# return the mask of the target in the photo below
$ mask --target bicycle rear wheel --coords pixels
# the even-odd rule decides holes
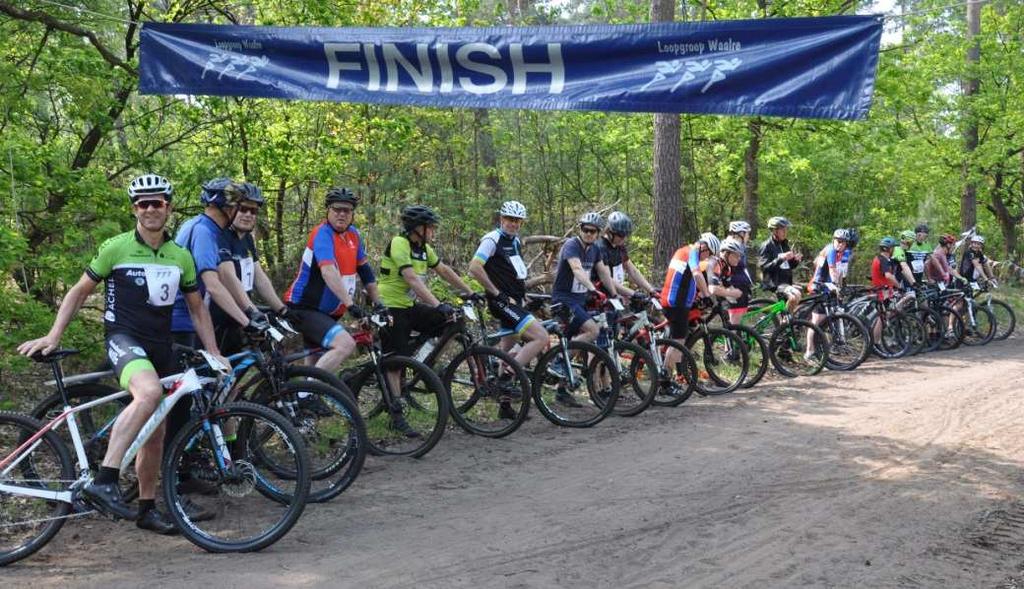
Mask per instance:
[[[554,346],[540,356],[532,375],[534,401],[542,415],[556,425],[577,428],[590,427],[600,422],[612,412],[620,393],[621,379],[610,356],[594,344],[578,341],[569,341],[565,351],[561,345]],[[563,352],[567,353],[569,360],[568,366],[565,365]]]
[[[616,415],[630,417],[638,415],[648,408],[657,392],[658,382],[658,375],[654,367],[654,362],[647,350],[637,344],[621,340],[613,340],[614,350],[617,357],[612,360],[618,362],[620,378],[623,385],[613,410]]]
[[[175,523],[188,540],[210,552],[249,552],[261,550],[281,539],[296,523],[304,510],[310,489],[310,463],[305,443],[301,435],[284,416],[266,407],[247,402],[233,402],[216,408],[211,414],[194,417],[176,435],[166,453],[162,471],[164,500]],[[197,501],[217,515],[211,521],[193,522],[183,508],[184,495],[178,492],[178,471],[186,464],[191,465],[193,476],[199,473],[204,481],[216,489],[213,495],[204,496]],[[230,457],[228,461],[217,441],[214,431],[219,428],[221,432],[235,430],[238,439],[226,444]]]
[[[474,346],[455,355],[445,370],[442,379],[442,384],[449,394],[452,419],[466,432],[477,435],[495,438],[507,436],[520,427],[527,417],[530,404],[531,382],[527,371],[508,354],[495,348],[483,346]]]
[[[767,341],[754,328],[744,325],[731,325],[727,328],[739,336],[748,355],[748,373],[741,386],[743,388],[750,388],[757,384],[763,378],[767,371],[770,364]]]
[[[64,524],[71,509],[70,503],[0,491],[0,566],[5,566],[34,554],[49,542]],[[59,492],[68,490],[75,476],[73,464],[69,451],[57,434],[51,431],[42,436],[35,447],[19,463],[0,475],[0,481],[6,484],[27,487],[37,490]],[[43,427],[42,423],[30,417],[9,412],[0,412],[0,459],[9,456]]]
[[[943,338],[940,344],[939,348],[943,350],[949,350],[958,348],[963,341],[965,330],[964,322],[963,318],[959,312],[951,306],[947,305],[943,305],[939,310],[944,328]]]

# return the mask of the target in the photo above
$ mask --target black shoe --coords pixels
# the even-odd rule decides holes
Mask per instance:
[[[187,497],[181,497],[181,505],[188,519],[194,522],[208,521],[215,518],[215,513],[212,511],[205,508]]]
[[[578,408],[584,407],[583,405],[577,401],[574,396],[564,389],[559,388],[555,397],[556,402],[569,407]]]
[[[498,378],[497,386],[501,399],[504,402],[510,400],[519,400],[523,396],[521,388],[513,381],[515,375],[509,374],[505,374]]]
[[[117,483],[101,485],[91,481],[81,489],[82,497],[90,504],[101,512],[124,519],[135,520],[139,517],[138,511],[126,503],[122,498],[120,489]]]
[[[298,402],[299,408],[309,412],[318,417],[328,417],[334,415],[335,412],[327,405],[323,401],[319,395],[311,394],[305,397],[299,397]]]
[[[391,418],[389,426],[391,430],[401,433],[408,438],[417,438],[422,437],[420,433],[411,427],[401,414],[394,414]]]
[[[516,419],[517,415],[516,411],[512,407],[508,402],[504,401],[500,403],[499,408],[498,415],[499,419],[507,419],[512,420]]]
[[[154,532],[163,535],[176,535],[180,532],[173,522],[162,512],[155,508],[148,510],[138,518],[136,524],[138,528]]]

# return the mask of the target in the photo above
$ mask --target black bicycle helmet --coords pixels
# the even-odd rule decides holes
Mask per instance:
[[[327,191],[325,201],[325,207],[335,203],[348,203],[355,207],[357,207],[360,201],[359,196],[349,189],[344,187],[332,187]]]
[[[608,229],[613,232],[623,235],[630,235],[633,231],[633,222],[627,214],[619,211],[613,211],[608,218]]]
[[[406,231],[410,231],[422,225],[436,225],[440,223],[440,217],[429,207],[422,205],[411,205],[404,208],[401,213],[401,221]]]
[[[220,177],[209,180],[203,184],[201,188],[200,199],[203,204],[208,206],[211,205],[218,207],[223,207],[227,205],[228,201],[224,191],[233,183],[231,179],[224,177]]]
[[[224,188],[223,193],[227,205],[232,206],[236,206],[245,201],[250,201],[261,206],[266,203],[259,187],[249,182],[233,182]]]

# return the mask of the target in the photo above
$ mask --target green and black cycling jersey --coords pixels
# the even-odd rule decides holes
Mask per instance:
[[[169,234],[165,234],[163,244],[156,250],[147,245],[136,229],[113,237],[102,244],[97,254],[84,271],[93,280],[104,283],[106,291],[104,317],[106,333],[127,333],[148,341],[170,339],[172,308],[179,289],[186,293],[198,290],[194,261],[188,251],[174,243]]]
[[[414,245],[405,234],[394,237],[386,249],[380,263],[379,293],[382,303],[390,308],[412,308],[417,298],[414,292],[401,274],[402,270],[410,266],[426,285],[427,270],[438,265],[440,260],[432,246],[428,244]]]

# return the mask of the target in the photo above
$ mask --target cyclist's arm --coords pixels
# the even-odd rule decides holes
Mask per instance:
[[[465,293],[472,292],[472,290],[451,267],[441,262],[433,270],[447,282],[461,293]]]
[[[219,272],[215,270],[207,270],[201,274],[201,278],[206,289],[214,302],[240,325],[244,326],[249,324],[249,319],[238,305],[229,290],[220,279]]]
[[[577,257],[571,257],[567,259],[569,267],[577,281],[590,291],[597,290],[591,281],[590,282],[589,274],[582,266],[581,260]]]
[[[602,285],[611,285],[614,287],[609,290],[609,294],[613,297],[623,294],[625,296],[631,296],[632,291],[625,286],[617,284],[612,277],[608,267],[603,261],[599,260],[596,263],[594,268],[599,280]]]
[[[217,275],[221,282],[234,300],[240,309],[247,310],[255,306],[252,301],[235,272],[235,266],[233,261],[229,259],[220,263],[217,267]]]
[[[916,281],[910,268],[907,262],[903,261],[899,261],[899,266],[901,270],[904,277],[910,285],[915,285]]]
[[[346,307],[352,306],[353,302],[347,290],[344,286],[340,272],[336,264],[331,263],[329,264],[324,264],[320,266],[321,275],[325,284],[331,291],[341,302]]]
[[[279,311],[283,309],[285,305],[278,296],[270,279],[262,268],[260,264],[256,264],[254,270],[254,287],[259,294],[263,301],[267,303],[272,309]]]
[[[203,298],[197,291],[183,293],[197,335],[202,343],[205,350],[217,357],[225,366],[230,366],[230,363],[222,356],[217,344],[209,312],[206,306],[203,302]]]
[[[413,291],[418,299],[433,307],[439,306],[440,302],[433,294],[416,273],[410,265],[401,270],[401,275],[405,281]]]
[[[710,296],[710,292],[707,281],[703,273],[698,271],[693,273],[695,283],[700,294],[705,297]]]
[[[474,257],[469,264],[468,271],[469,275],[480,283],[484,288],[487,293],[493,296],[501,295],[500,291],[488,277],[484,265],[478,258]]]
[[[62,301],[53,324],[46,336],[22,343],[18,348],[18,352],[29,357],[37,352],[47,353],[57,347],[63,334],[70,322],[99,283],[87,274],[83,273],[82,277],[67,293]]]
[[[633,264],[631,260],[626,260],[623,264],[624,269],[632,282],[635,285],[646,292],[650,292],[654,290],[652,286]]]

